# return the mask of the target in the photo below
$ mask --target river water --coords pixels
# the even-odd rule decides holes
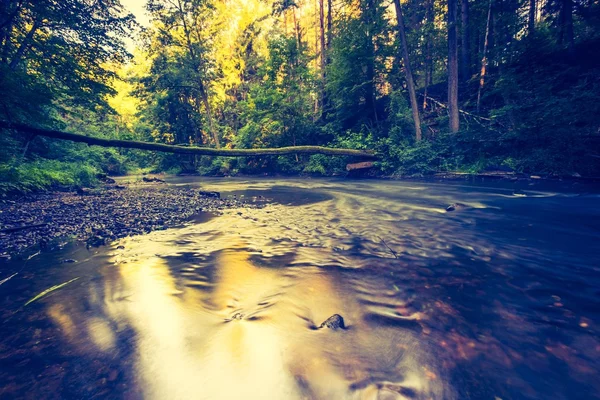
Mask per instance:
[[[185,226],[129,238],[95,250],[72,243],[60,251],[47,252],[29,260],[2,265],[0,279],[19,273],[0,286],[0,398],[71,399],[476,399],[600,399],[600,189],[571,184],[463,182],[457,183],[326,180],[173,178],[170,183],[219,191],[224,196],[243,196],[250,201],[273,200],[263,209],[225,210],[221,216],[202,214]],[[317,328],[334,313],[343,316],[347,329]],[[79,278],[26,306],[26,301],[47,288]],[[447,205],[462,203],[455,211],[446,212]],[[77,263],[60,263],[71,258]]]

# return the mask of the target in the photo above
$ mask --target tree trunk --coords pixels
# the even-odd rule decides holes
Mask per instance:
[[[29,48],[34,35],[39,27],[37,20],[32,26],[23,40],[18,49],[15,55],[9,65],[10,70],[15,70],[25,53]]]
[[[295,6],[292,10],[293,14],[293,20],[297,43],[297,47],[298,51],[301,51],[301,46],[302,42],[300,26],[297,20],[296,14],[296,10]]]
[[[434,21],[434,7],[433,0],[427,0],[426,7],[426,41],[425,68],[425,82],[423,102],[423,111],[425,111],[427,107],[428,87],[432,84],[433,74],[433,64],[432,49],[433,45],[432,40],[432,31],[434,27],[433,23]]]
[[[560,27],[560,36],[559,40],[560,44],[565,45],[569,48],[572,48],[574,44],[573,19],[573,4],[572,0],[562,0],[560,15],[561,26]]]
[[[212,136],[215,143],[216,148],[220,148],[220,141],[218,137],[218,134],[215,129],[213,124],[214,124],[211,110],[208,98],[208,96],[204,90],[203,89],[201,96],[202,96],[202,100],[204,105],[206,114],[209,124],[210,131]]]
[[[375,98],[375,88],[374,84],[375,76],[375,52],[373,40],[372,26],[375,18],[375,0],[366,0],[361,11],[361,18],[366,28],[366,48],[367,52],[366,61],[365,80],[364,84],[365,90],[365,104],[367,113],[372,112],[372,119],[377,126],[378,120]]]
[[[469,0],[461,0],[461,22],[462,28],[461,35],[461,78],[464,83],[469,80],[471,76],[470,51],[470,37],[469,14]]]
[[[327,22],[327,37],[326,48],[329,50],[331,46],[332,38],[332,0],[328,0]],[[327,55],[329,60],[329,52]],[[330,62],[328,61],[327,61],[328,64]]]
[[[325,65],[326,49],[325,43],[324,10],[324,0],[319,0],[319,9],[320,43],[320,57],[321,75],[324,80],[325,69]]]
[[[419,109],[417,101],[415,86],[412,73],[406,36],[404,20],[400,0],[394,0],[396,12],[401,51],[398,52],[402,54],[403,63],[410,100],[415,129],[415,138],[417,142],[421,140],[422,136],[420,121]]]
[[[529,0],[528,21],[528,34],[531,38],[535,32],[536,10],[536,0]]]
[[[483,54],[481,62],[480,80],[479,85],[477,97],[477,112],[480,113],[480,107],[481,95],[484,85],[487,63],[487,54],[489,38],[491,18],[492,14],[492,0],[489,1],[487,18],[485,36],[483,44]]]
[[[450,131],[454,133],[459,131],[460,126],[458,100],[458,62],[457,39],[457,27],[456,23],[457,5],[456,0],[448,0],[448,78],[448,99],[449,123]]]
[[[258,149],[219,149],[204,147],[172,145],[135,141],[101,138],[53,130],[40,129],[23,124],[11,123],[0,120],[0,128],[7,129],[13,129],[19,132],[31,135],[43,136],[58,139],[66,140],[104,147],[112,147],[131,148],[172,153],[235,157],[240,156],[244,157],[248,156],[267,155],[283,155],[300,153],[307,154],[320,154],[346,156],[356,156],[371,159],[377,158],[373,151],[336,148],[328,148],[320,146],[304,146]]]

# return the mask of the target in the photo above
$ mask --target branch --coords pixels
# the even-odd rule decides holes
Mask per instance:
[[[377,158],[373,151],[369,150],[344,149],[340,148],[330,148],[319,146],[299,146],[276,148],[254,149],[217,149],[204,147],[171,145],[136,141],[109,139],[94,137],[54,130],[49,130],[37,128],[22,124],[0,121],[0,128],[11,129],[28,134],[78,142],[105,147],[117,147],[156,151],[171,153],[234,157],[297,154],[297,153],[312,154],[321,154],[339,156],[356,156],[371,159]]]
[[[462,110],[459,109],[459,113],[469,116],[473,118],[487,121],[494,122],[492,119],[485,117],[473,114],[466,111]],[[447,109],[448,107],[447,105],[434,99],[434,98],[427,96],[422,95],[424,94],[419,93],[419,95],[431,101],[441,107]]]

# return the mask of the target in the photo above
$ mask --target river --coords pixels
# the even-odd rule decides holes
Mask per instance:
[[[88,249],[74,242],[59,251],[45,252],[26,261],[4,263],[0,270],[0,281],[17,273],[0,287],[0,398],[65,399],[516,399],[600,399],[600,190],[591,186],[537,182],[439,182],[320,179],[213,179],[184,177],[170,179],[170,184],[191,186],[257,201],[272,200],[265,208],[224,210],[221,215],[203,214],[184,226],[128,238],[104,247]],[[342,316],[347,329],[317,328],[334,313]],[[45,289],[77,279],[25,306],[27,301]],[[445,211],[452,203],[461,203],[455,211]]]

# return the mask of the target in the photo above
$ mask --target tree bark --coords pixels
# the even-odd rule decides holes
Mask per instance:
[[[9,129],[13,129],[19,132],[31,135],[43,136],[51,138],[66,140],[104,147],[110,147],[131,148],[181,154],[190,154],[216,156],[226,156],[230,157],[245,156],[283,155],[300,153],[307,154],[320,154],[342,156],[356,156],[371,159],[377,158],[374,152],[369,150],[362,150],[335,148],[328,148],[320,146],[302,146],[275,148],[255,149],[219,149],[203,147],[189,146],[170,145],[158,143],[101,138],[88,136],[60,131],[41,129],[22,124],[0,121],[0,128]]]
[[[559,41],[562,45],[566,45],[568,48],[572,48],[574,44],[573,17],[573,4],[572,0],[562,0],[560,15],[561,26],[560,27],[560,36]]]
[[[483,46],[483,53],[481,63],[480,79],[477,97],[477,101],[476,105],[478,114],[480,111],[480,107],[481,95],[484,85],[487,63],[487,54],[492,13],[492,0],[489,1],[485,35]]]
[[[327,21],[327,37],[326,48],[329,50],[331,46],[332,38],[332,0],[328,0]],[[327,54],[328,58],[329,60],[329,54]],[[329,63],[328,59],[326,63]]]
[[[407,85],[409,93],[411,108],[415,129],[415,138],[417,142],[421,140],[422,136],[419,111],[416,94],[415,86],[413,78],[406,35],[405,30],[404,18],[403,15],[400,0],[394,0],[396,12],[401,51],[398,52],[402,54],[403,65],[405,73]]]
[[[470,37],[469,14],[469,0],[461,0],[461,23],[462,27],[461,36],[461,78],[464,83],[469,80],[471,76],[470,49]]]
[[[424,92],[423,107],[423,111],[426,111],[427,107],[427,103],[428,89],[432,83],[433,77],[433,63],[432,50],[433,46],[432,39],[432,34],[434,18],[434,7],[433,0],[427,0],[426,7],[426,41],[425,68],[425,83]]]
[[[326,46],[325,43],[325,30],[324,23],[325,25],[324,16],[324,0],[319,0],[319,13],[320,35],[320,57],[321,75],[324,79],[325,69]]]
[[[362,21],[366,27],[366,47],[367,52],[366,63],[366,73],[364,85],[365,89],[365,104],[367,113],[372,112],[372,119],[376,126],[378,123],[378,119],[375,98],[375,50],[373,40],[373,24],[375,17],[375,0],[367,0],[362,3],[361,17]]]
[[[458,100],[458,61],[457,38],[457,27],[456,23],[457,5],[457,0],[448,0],[448,78],[448,97],[449,123],[450,131],[454,133],[459,131],[460,126]]]

